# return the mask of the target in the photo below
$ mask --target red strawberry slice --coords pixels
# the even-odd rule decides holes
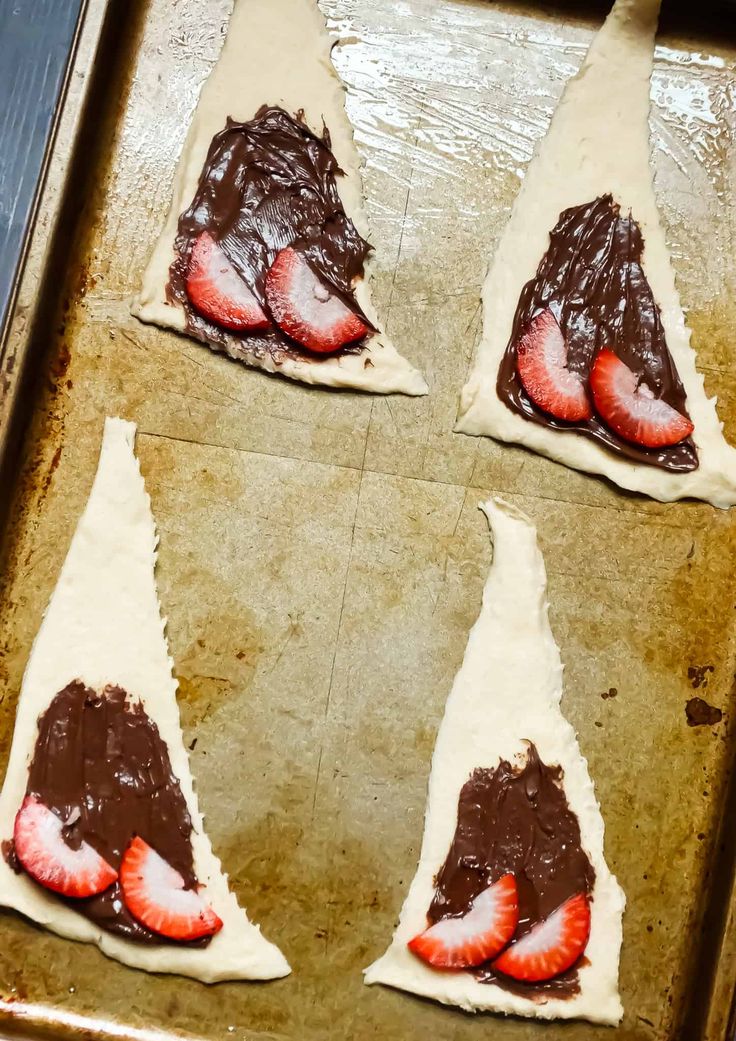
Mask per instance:
[[[222,921],[209,906],[197,890],[186,889],[183,877],[140,837],[134,837],[124,854],[120,869],[120,880],[124,901],[130,913],[152,931],[170,938],[185,941],[215,934],[222,928]]]
[[[577,894],[566,901],[546,919],[534,926],[530,932],[509,946],[492,964],[492,968],[516,980],[536,982],[552,979],[572,967],[582,954],[587,946],[590,930],[590,911],[588,901],[584,894]]]
[[[220,246],[209,233],[203,232],[196,240],[192,249],[186,280],[186,292],[193,306],[205,317],[226,328],[237,331],[256,330],[268,327],[269,321],[252,291],[235,269]]]
[[[267,275],[265,285],[266,300],[274,319],[282,331],[298,343],[312,351],[320,353],[331,353],[364,336],[369,331],[367,325],[318,279],[304,258],[291,248],[286,248],[277,255]]]
[[[659,448],[679,443],[693,432],[694,426],[690,420],[664,401],[655,397],[650,388],[639,380],[633,371],[609,349],[602,349],[597,356],[590,374],[590,386],[596,410],[606,425],[623,439],[650,448]]]
[[[18,859],[28,874],[45,888],[68,897],[88,897],[106,890],[118,877],[117,872],[96,850],[85,841],[76,849],[66,844],[62,832],[64,821],[33,796],[27,796],[16,816],[14,828],[14,847]]]
[[[426,962],[437,968],[460,969],[479,965],[493,957],[511,940],[518,923],[518,900],[516,883],[512,874],[507,874],[477,896],[464,916],[442,919],[408,942],[408,947],[413,953]]]
[[[593,415],[587,395],[583,378],[567,368],[567,347],[560,326],[551,310],[547,309],[533,317],[520,339],[517,348],[517,371],[525,391],[538,408],[557,418],[572,422],[588,419]]]

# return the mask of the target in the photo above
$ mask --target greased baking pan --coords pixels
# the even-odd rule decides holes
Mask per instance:
[[[242,902],[292,961],[294,975],[277,983],[204,985],[127,970],[88,947],[61,941],[10,913],[0,915],[0,1016],[5,1034],[139,1038],[182,1033],[208,1039],[303,1041],[325,1038],[550,1040],[723,1041],[732,1004],[736,948],[732,892],[732,790],[736,521],[698,502],[661,506],[517,449],[451,434],[457,398],[479,330],[479,288],[532,150],[606,8],[600,4],[485,3],[468,0],[322,0],[332,30],[349,41],[334,52],[365,167],[365,190],[377,257],[376,302],[396,343],[428,376],[432,393],[422,400],[312,391],[235,365],[191,342],[130,319],[127,304],[164,215],[176,160],[203,80],[220,48],[230,0],[90,0],[29,258],[4,360],[5,401],[24,436],[21,458],[7,451],[3,496],[8,507],[0,596],[0,753],[6,758],[24,663],[93,477],[104,414],[120,414],[139,423],[138,450],[161,535],[158,581],[179,681],[183,722],[211,838]],[[552,623],[566,665],[564,710],[579,730],[607,823],[607,856],[628,894],[621,985],[627,1015],[619,1030],[475,1017],[361,983],[361,969],[385,948],[417,860],[433,738],[477,608],[491,550],[477,501],[492,492],[504,494],[536,521],[549,573]],[[736,33],[726,17],[666,11],[654,74],[652,127],[658,196],[708,392],[717,394],[728,437],[736,439],[735,110]],[[689,726],[686,707],[696,695],[724,714],[718,724]]]

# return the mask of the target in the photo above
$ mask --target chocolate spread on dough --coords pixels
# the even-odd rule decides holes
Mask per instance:
[[[563,212],[550,235],[550,243],[534,278],[523,287],[516,312],[511,337],[499,369],[496,392],[507,406],[529,420],[551,428],[573,430],[590,437],[633,462],[651,464],[672,472],[687,472],[698,468],[697,452],[691,438],[660,450],[640,447],[623,440],[595,418],[577,423],[561,421],[539,410],[528,397],[516,372],[516,350],[518,341],[532,318],[546,307],[553,312],[564,334],[568,353],[568,368],[587,379],[599,348],[610,347],[654,393],[678,411],[687,416],[685,392],[668,349],[658,307],[641,265],[644,244],[640,227],[631,215],[623,216],[610,194]]]
[[[437,877],[435,894],[427,916],[431,924],[443,918],[464,915],[479,893],[510,871],[515,876],[519,900],[519,921],[516,936],[522,937],[576,893],[592,893],[596,873],[581,846],[580,825],[568,805],[561,783],[562,769],[543,764],[534,745],[529,742],[526,762],[520,767],[503,760],[495,769],[477,768],[460,791],[456,831],[446,860]],[[487,965],[474,970],[480,982],[490,982],[530,998],[553,993],[560,997],[572,996],[579,990],[576,967],[553,980],[535,984],[518,982],[494,973]]]
[[[277,362],[287,354],[320,360],[294,343],[274,325],[263,333],[233,333],[202,317],[189,303],[185,283],[193,243],[202,232],[210,232],[268,314],[264,288],[266,275],[278,252],[290,245],[306,259],[317,276],[372,328],[353,296],[353,282],[362,275],[370,244],[362,238],[344,210],[337,190],[336,177],[342,174],[330,146],[330,137],[327,128],[319,138],[304,123],[301,112],[294,118],[281,108],[263,106],[252,121],[241,123],[228,119],[226,127],[213,137],[193,202],[180,218],[167,294],[185,308],[188,333],[209,345],[235,356],[271,354]],[[342,350],[359,350],[361,341]]]
[[[140,703],[131,702],[120,687],[106,687],[102,696],[75,680],[57,694],[39,720],[39,730],[26,790],[63,819],[74,821],[64,829],[65,838],[72,847],[86,841],[115,868],[119,868],[124,851],[134,835],[139,835],[182,875],[188,888],[196,885],[191,844],[192,825],[185,799],[170,764],[166,743]],[[86,899],[60,899],[103,928],[129,939],[147,943],[180,943],[154,933],[134,919],[125,908],[118,882],[103,893]],[[2,850],[12,867],[12,851]]]

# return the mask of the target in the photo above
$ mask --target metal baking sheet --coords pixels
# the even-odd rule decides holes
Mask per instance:
[[[221,46],[230,0],[111,2],[86,118],[77,100],[60,133],[47,191],[75,217],[74,232],[55,239],[56,277],[43,277],[45,250],[33,247],[12,334],[37,379],[15,395],[14,414],[31,417],[22,460],[15,470],[0,585],[0,755],[7,757],[22,670],[94,473],[104,415],[119,414],[139,423],[138,451],[161,535],[158,581],[179,681],[183,722],[209,832],[243,904],[288,955],[295,973],[277,983],[205,985],[128,970],[89,947],[60,940],[10,913],[0,915],[0,1021],[6,1034],[139,1038],[175,1034],[248,1041],[443,1037],[444,1041],[621,1038],[630,1041],[723,1041],[732,1001],[736,940],[731,896],[733,795],[728,788],[732,748],[736,516],[696,503],[656,504],[517,449],[452,434],[456,402],[479,331],[479,288],[532,151],[605,10],[602,4],[412,0],[321,0],[332,30],[348,41],[334,52],[365,166],[365,188],[377,258],[376,303],[396,344],[429,375],[427,399],[382,398],[311,390],[240,367],[183,338],[133,321],[126,307],[165,212],[175,165],[199,90]],[[471,1016],[361,982],[361,971],[387,944],[418,856],[430,756],[443,705],[477,611],[491,550],[477,502],[493,491],[513,500],[536,520],[549,573],[552,623],[566,665],[564,711],[579,730],[607,823],[607,856],[628,894],[621,981],[626,1017],[619,1030]],[[728,20],[684,10],[667,14],[657,49],[652,120],[657,191],[708,392],[718,394],[727,436],[736,439],[735,145],[736,34]],[[719,724],[689,726],[685,706],[697,695],[724,714]],[[91,1],[89,17],[101,19],[104,4]]]

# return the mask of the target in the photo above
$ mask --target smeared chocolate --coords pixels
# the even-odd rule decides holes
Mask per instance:
[[[317,276],[372,328],[353,296],[353,282],[363,275],[365,259],[371,248],[344,211],[335,180],[342,173],[331,150],[327,128],[319,138],[306,125],[298,113],[296,119],[280,108],[263,106],[252,121],[241,123],[228,119],[226,127],[213,138],[193,201],[180,218],[175,243],[176,258],[171,267],[167,295],[184,307],[189,334],[235,357],[271,355],[277,363],[287,351],[289,356],[308,357],[313,362],[320,360],[293,343],[275,326],[262,333],[232,333],[199,314],[190,303],[184,286],[193,243],[202,232],[210,232],[268,314],[264,288],[266,275],[278,252],[289,245],[305,258]],[[359,343],[342,350],[359,350]]]
[[[139,835],[182,875],[188,888],[196,886],[191,841],[192,823],[179,783],[172,770],[165,742],[139,702],[131,702],[120,687],[106,687],[101,697],[77,680],[60,691],[40,718],[38,735],[29,773],[27,794],[35,796],[63,820],[74,821],[64,828],[64,839],[74,848],[86,841],[117,870],[132,836]],[[150,931],[129,914],[123,902],[118,882],[103,893],[84,899],[63,899],[68,905],[108,931],[144,943],[177,943]],[[15,851],[2,849],[12,867]]]
[[[636,463],[647,463],[672,472],[688,472],[698,468],[698,458],[692,438],[659,450],[639,447],[618,437],[596,417],[575,424],[553,418],[536,407],[526,393],[516,371],[517,343],[533,317],[547,307],[553,312],[566,339],[569,369],[587,380],[595,357],[601,347],[610,347],[655,394],[682,414],[687,416],[685,392],[668,349],[658,307],[641,265],[644,243],[640,227],[632,215],[624,216],[609,194],[592,202],[565,210],[550,235],[550,244],[533,279],[523,287],[515,315],[512,332],[497,378],[497,394],[508,407],[532,422],[555,429],[577,431]]]
[[[0,851],[4,859],[8,865],[15,874],[21,874],[23,869],[17,856],[13,839],[9,839],[3,841],[0,845]]]
[[[447,917],[465,915],[476,896],[506,873],[513,873],[517,884],[520,914],[516,937],[524,936],[574,894],[592,892],[596,873],[581,846],[580,825],[568,805],[562,786],[562,769],[542,763],[535,746],[529,742],[526,760],[521,766],[502,761],[495,769],[477,768],[461,790],[458,807],[458,820],[451,848],[436,881],[435,894],[428,913],[430,924]],[[554,992],[557,996],[571,996],[578,992],[577,966],[549,982],[530,984],[515,981],[494,972],[489,966],[482,966],[474,972],[481,982],[491,982],[530,998]]]

